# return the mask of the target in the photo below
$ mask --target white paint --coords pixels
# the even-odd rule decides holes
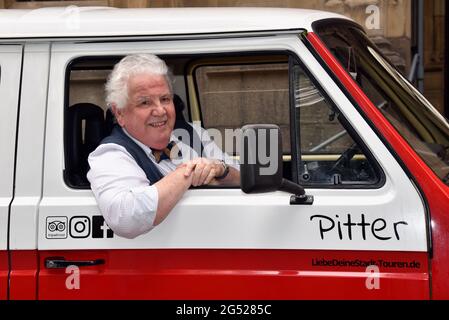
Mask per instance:
[[[310,191],[316,198],[315,206],[310,207],[289,205],[289,195],[281,192],[261,195],[247,195],[238,190],[192,190],[187,193],[166,220],[159,226],[147,234],[132,240],[116,237],[109,239],[94,239],[90,237],[84,239],[44,240],[44,233],[40,233],[39,249],[109,249],[180,248],[210,248],[283,249],[312,249],[410,251],[426,251],[425,237],[420,234],[419,226],[414,226],[411,220],[408,228],[399,230],[401,241],[380,241],[369,235],[364,242],[360,233],[354,231],[353,240],[340,241],[335,232],[321,241],[318,225],[309,218],[315,214],[326,214],[330,216],[337,214],[344,216],[347,212],[356,214],[363,212],[369,219],[382,218],[389,222],[395,219],[407,218],[408,215],[399,213],[395,198],[390,195],[383,195],[389,188],[380,192],[366,191],[335,191],[341,203],[336,203],[333,197],[326,196],[331,191]],[[60,206],[47,207],[42,209],[49,216],[56,215],[63,211],[69,217],[80,215],[91,216],[100,214],[95,205],[89,206],[76,205],[76,201],[66,199],[65,210]],[[44,230],[45,219],[40,218],[40,230]],[[379,212],[379,208],[391,207],[391,211]],[[376,203],[372,205],[365,205],[369,202]]]
[[[17,165],[15,198],[11,208],[11,249],[37,249],[37,222],[38,206],[42,196],[42,184],[44,149],[44,140],[49,64],[49,44],[26,44],[24,52],[24,64],[22,86],[17,156]]]
[[[38,244],[40,249],[116,249],[211,248],[352,250],[408,251],[427,252],[424,209],[421,199],[410,181],[396,161],[349,101],[295,35],[284,36],[235,39],[191,41],[83,44],[55,44],[50,74],[49,98],[47,123],[43,197],[39,211],[39,225]],[[313,206],[289,206],[289,194],[278,192],[259,195],[247,195],[238,190],[200,190],[188,191],[175,209],[162,224],[149,233],[134,240],[130,240],[116,237],[112,239],[45,239],[45,217],[66,215],[69,219],[74,216],[91,216],[100,214],[90,190],[73,190],[65,186],[62,178],[63,160],[63,127],[62,123],[64,74],[65,66],[70,60],[83,55],[121,55],[136,52],[151,52],[157,54],[229,52],[236,51],[262,51],[266,50],[289,50],[297,53],[335,102],[368,146],[385,172],[387,182],[379,189],[357,190],[306,190],[316,198]],[[362,214],[371,222],[381,217],[390,225],[398,221],[407,221],[407,228],[400,228],[400,240],[381,241],[371,236],[364,241],[359,233],[351,240],[346,239],[340,240],[337,233],[330,233],[322,240],[316,221],[310,220],[313,215],[344,216],[348,214],[358,217]]]
[[[30,38],[61,37],[106,36],[175,35],[200,34],[232,32],[245,32],[275,30],[286,30],[303,28],[310,31],[313,22],[321,19],[332,18],[350,19],[341,15],[329,12],[301,9],[273,8],[153,8],[123,9],[92,7],[80,7],[76,10],[61,7],[59,8],[44,8],[32,10],[0,10],[0,38]]]
[[[67,29],[72,30],[79,30],[80,28],[81,23],[80,14],[80,7],[72,5],[70,5],[64,9],[64,13],[61,15],[64,17],[66,30]]]
[[[16,137],[16,129],[19,92],[22,51],[22,46],[18,45],[0,45],[0,108],[1,112],[0,123],[0,148],[1,152],[0,161],[0,250],[6,250],[7,244],[8,210],[13,194],[14,161]]]

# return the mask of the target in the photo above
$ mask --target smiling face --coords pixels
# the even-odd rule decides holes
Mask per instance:
[[[138,74],[130,77],[128,81],[128,101],[125,107],[120,110],[113,105],[113,110],[120,126],[126,129],[129,134],[152,149],[160,150],[166,147],[170,139],[171,134],[173,130],[176,116],[173,101],[173,97],[168,85],[165,77],[161,75],[143,74]]]

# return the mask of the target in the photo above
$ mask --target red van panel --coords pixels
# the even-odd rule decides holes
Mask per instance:
[[[38,264],[38,256],[37,251],[29,250],[15,250],[11,252],[11,257],[12,267],[10,285],[10,300],[33,300],[37,299],[37,286]]]
[[[39,299],[274,299],[430,299],[427,253],[331,251],[284,250],[191,250],[164,250],[44,251],[40,253]],[[106,264],[79,268],[75,273],[68,269],[45,269],[45,258],[62,256],[67,260],[87,260],[104,259]],[[373,273],[367,271],[366,262],[378,264],[379,270],[376,278]]]
[[[6,251],[0,251],[0,300],[6,300],[7,296],[7,292],[8,274],[9,269],[8,262],[8,252]]]

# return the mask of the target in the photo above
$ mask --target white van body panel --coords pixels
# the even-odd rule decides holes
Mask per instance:
[[[37,224],[38,206],[42,196],[42,184],[44,149],[44,139],[47,97],[50,44],[26,44],[24,48],[24,66],[21,95],[20,118],[17,152],[17,163],[15,197],[11,207],[11,230],[21,230],[12,234],[10,238],[11,244],[11,249],[37,249]]]
[[[42,250],[71,249],[148,249],[152,248],[277,249],[299,249],[408,251],[427,252],[425,210],[418,192],[394,158],[350,102],[316,61],[296,35],[280,35],[269,37],[200,40],[194,41],[170,41],[74,44],[54,44],[52,51],[48,97],[47,128],[45,139],[43,197],[39,210],[38,248]],[[64,183],[62,174],[64,167],[63,132],[64,83],[66,67],[71,60],[83,56],[95,56],[122,55],[139,52],[150,52],[156,54],[180,54],[270,51],[289,51],[295,53],[320,81],[375,156],[386,176],[385,184],[378,189],[352,190],[308,189],[307,193],[316,197],[313,206],[293,206],[289,204],[290,194],[279,192],[248,196],[238,189],[224,190],[189,190],[162,224],[147,234],[132,240],[117,237],[111,238],[95,239],[83,234],[72,238],[70,221],[91,220],[92,216],[101,216],[91,190],[73,190]],[[368,233],[364,241],[360,230],[355,231],[351,241],[346,235],[340,240],[336,229],[321,239],[317,221],[312,219],[314,215],[324,215],[337,221],[351,215],[354,222],[359,223],[362,215],[371,223],[383,219],[387,226],[382,235],[392,237],[387,241],[380,241]],[[65,238],[53,239],[46,237],[47,223],[53,219],[64,218],[68,231]],[[398,225],[398,230],[394,230],[394,224],[401,221],[407,223]],[[86,222],[86,228],[90,233],[91,222]],[[395,232],[400,235],[400,239],[395,239]]]
[[[301,9],[267,8],[155,8],[119,9],[104,7],[77,7],[72,6],[65,8],[43,8],[35,10],[0,10],[0,38],[46,38],[120,36],[167,35],[182,35],[242,32],[276,31],[283,30],[300,29],[312,30],[311,26],[314,21],[329,18],[349,19],[347,17],[329,12]]]
[[[9,206],[11,202],[13,195],[14,165],[15,155],[16,132],[18,105],[21,75],[22,49],[22,45],[0,45],[0,97],[2,97],[0,103],[0,108],[2,115],[0,118],[0,148],[1,152],[0,161],[0,250],[7,250],[8,216]]]

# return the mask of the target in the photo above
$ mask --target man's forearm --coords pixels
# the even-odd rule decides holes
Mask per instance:
[[[180,167],[166,176],[155,184],[158,191],[158,204],[154,226],[160,224],[167,216],[183,195],[190,186],[191,184],[191,176],[186,177],[184,174],[185,168]]]

